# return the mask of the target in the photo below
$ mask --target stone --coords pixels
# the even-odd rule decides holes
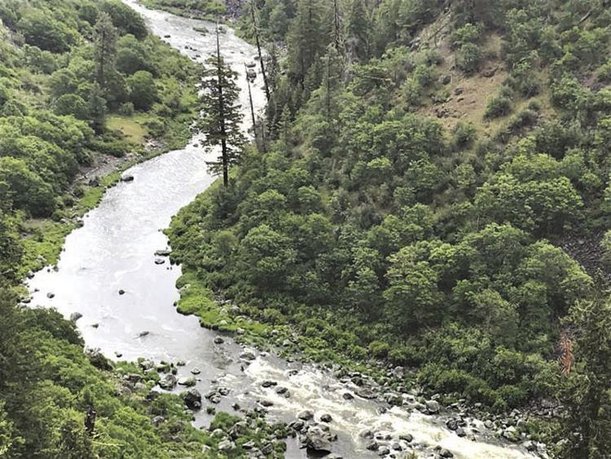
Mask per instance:
[[[150,332],[145,330],[145,331],[140,332],[138,336],[141,337],[145,337],[149,335],[150,333]]]
[[[275,404],[271,401],[267,400],[262,400],[261,399],[260,404],[265,407],[270,407],[274,405]]]
[[[502,436],[508,440],[513,442],[517,442],[519,439],[519,435],[515,427],[511,426],[507,427],[504,431],[503,429]]]
[[[224,343],[224,339],[222,337],[218,336],[214,338],[214,343],[216,344],[220,344]]]
[[[79,319],[83,317],[83,315],[79,312],[75,312],[70,315],[70,321],[75,322],[79,320]]]
[[[119,291],[118,289],[118,294],[120,295],[124,295],[126,293],[125,290],[121,289]]]
[[[353,400],[354,398],[354,397],[351,393],[347,392],[345,392],[342,396],[344,400]]]
[[[454,94],[456,95],[460,95],[463,94],[464,90],[462,87],[456,87],[454,90]]]
[[[357,395],[362,398],[372,400],[370,399],[374,399],[378,396],[377,395],[373,390],[369,388],[363,387],[364,388],[360,388],[355,391],[356,395]]]
[[[449,430],[456,431],[458,427],[458,424],[456,420],[454,419],[448,419],[450,420],[446,421],[446,425]]]
[[[154,416],[152,420],[153,425],[158,426],[165,421],[165,418],[162,416]]]
[[[312,428],[307,431],[305,438],[305,444],[307,449],[314,452],[319,453],[331,453],[330,443],[325,434],[321,429],[317,428]]]
[[[303,420],[307,421],[313,419],[314,417],[314,413],[310,410],[305,410],[297,414],[297,418]]]
[[[121,181],[124,182],[130,182],[134,181],[134,176],[129,174],[125,174],[121,177]]]
[[[225,453],[229,452],[235,449],[235,444],[229,440],[222,440],[218,445],[218,450]]]
[[[197,410],[201,408],[201,404],[202,398],[201,394],[196,388],[192,388],[182,394],[183,399],[187,407],[193,410]]]
[[[327,413],[325,413],[320,416],[320,421],[323,422],[328,423],[333,421],[331,420],[333,420],[331,415]]]
[[[277,381],[267,380],[265,381],[261,384],[263,388],[269,388],[277,385]]]
[[[465,437],[466,435],[466,434],[465,430],[461,427],[460,427],[456,429],[456,435],[460,437]]]
[[[483,71],[482,74],[485,78],[489,78],[493,77],[496,73],[497,72],[498,68],[494,67],[492,68],[488,68]]]
[[[408,443],[412,443],[414,436],[408,433],[407,434],[403,434],[399,435],[399,439],[407,442]]]
[[[255,360],[256,358],[255,354],[251,351],[243,351],[240,355],[239,357],[244,360],[251,361]]]
[[[453,458],[454,456],[454,454],[448,450],[444,448],[442,448],[439,453],[439,456],[443,458]]]
[[[451,79],[452,81],[451,75],[447,74],[443,74],[439,79],[439,82],[443,85],[447,85],[451,83]]]
[[[178,380],[178,385],[180,385],[188,387],[192,387],[196,385],[196,379],[193,377],[183,377],[179,379]]]
[[[55,294],[51,292],[48,292],[50,293],[46,293],[48,294],[46,295],[48,299],[51,299],[55,297]]]
[[[288,393],[288,389],[286,387],[282,386],[279,386],[275,388],[275,392],[280,395],[284,395]]]
[[[431,414],[435,414],[439,412],[440,410],[440,406],[438,402],[434,400],[430,400],[425,402],[427,412]]]
[[[366,444],[366,449],[370,451],[377,451],[379,447],[379,444],[374,440],[371,441]]]
[[[251,450],[255,448],[256,446],[256,445],[254,441],[250,440],[242,445],[242,448],[246,450]]]
[[[164,250],[158,250],[153,254],[157,257],[166,257],[170,255],[171,253],[171,251],[167,249],[162,249]]]
[[[154,262],[157,265],[163,265],[165,262],[165,260],[160,258],[156,258]]]
[[[393,444],[392,442],[391,448],[396,451],[402,451],[403,448],[402,447],[400,443],[396,442],[394,442]]]
[[[194,375],[199,375],[201,372],[202,371],[198,368],[192,368],[190,372]]]
[[[170,374],[166,374],[163,378],[162,377],[158,383],[158,384],[161,388],[167,390],[171,390],[175,388],[177,384],[177,379],[174,375]]]

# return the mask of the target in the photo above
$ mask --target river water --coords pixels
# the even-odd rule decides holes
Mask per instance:
[[[354,392],[355,387],[318,368],[284,361],[274,356],[255,352],[256,360],[246,367],[239,357],[244,348],[227,338],[223,344],[214,344],[217,333],[200,327],[197,318],[179,315],[172,304],[180,297],[174,284],[180,275],[180,267],[155,264],[155,251],[167,248],[167,239],[161,231],[169,225],[172,216],[208,187],[216,179],[208,173],[205,162],[212,157],[202,150],[196,137],[184,149],[173,151],[133,167],[126,173],[135,177],[133,182],[119,184],[107,191],[100,205],[85,216],[84,225],[68,236],[57,268],[41,270],[29,282],[33,305],[56,308],[67,317],[76,312],[84,315],[77,323],[88,348],[98,348],[109,358],[135,359],[141,356],[156,361],[186,362],[177,376],[189,376],[192,369],[199,368],[197,387],[202,394],[219,385],[230,388],[230,394],[222,399],[219,408],[232,412],[231,404],[236,402],[245,407],[254,407],[263,399],[274,403],[269,409],[269,418],[287,421],[295,420],[296,413],[305,409],[332,415],[331,431],[340,437],[333,445],[333,451],[347,459],[374,457],[378,455],[365,449],[365,440],[358,434],[368,429],[389,434],[395,442],[400,434],[412,434],[416,443],[429,446],[417,454],[426,457],[435,456],[431,448],[439,445],[460,458],[515,458],[530,457],[527,452],[514,446],[496,442],[481,424],[473,425],[479,431],[476,442],[470,439],[474,433],[462,438],[446,428],[442,417],[428,416],[407,408],[393,408],[381,414],[381,403],[356,397],[349,401],[343,398],[344,392]],[[132,0],[123,0],[144,16],[151,31],[195,61],[202,62],[215,51],[214,25],[144,8]],[[240,75],[241,100],[245,113],[245,125],[250,122],[244,64],[253,60],[256,50],[229,30],[221,36],[222,52],[226,60]],[[253,86],[254,103],[258,110],[263,108],[265,99],[260,75]],[[273,388],[263,388],[261,382],[270,379],[287,388],[292,396],[288,398],[277,395]],[[307,457],[296,442],[289,442],[288,458]],[[196,415],[196,425],[205,425],[209,420],[203,410]]]

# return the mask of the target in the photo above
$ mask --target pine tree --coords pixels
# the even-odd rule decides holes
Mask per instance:
[[[109,74],[114,71],[114,67],[117,50],[117,31],[112,22],[110,15],[104,12],[100,12],[94,28],[94,58],[96,66],[96,81],[102,89],[106,89],[108,80]]]
[[[611,449],[611,392],[608,385],[611,380],[611,296],[574,305],[567,320],[574,333],[574,371],[569,374],[563,393],[562,401],[567,410],[568,415],[564,420],[564,439],[568,439],[561,457],[578,458],[603,458]]]
[[[298,4],[297,15],[293,21],[288,35],[289,51],[289,72],[294,82],[295,82],[303,87],[308,71],[317,58],[325,48],[328,43],[328,37],[325,38],[323,22],[321,16],[321,6],[318,0],[300,0]]]
[[[353,0],[351,6],[347,23],[347,34],[346,45],[348,53],[353,59],[364,60],[369,57],[370,49],[370,35],[371,23],[369,19],[364,0]]]
[[[239,89],[236,83],[237,74],[228,67],[221,56],[219,38],[217,29],[217,55],[208,59],[203,75],[201,100],[203,113],[198,125],[199,130],[206,135],[204,144],[210,147],[221,146],[221,153],[218,160],[209,162],[212,172],[223,176],[223,183],[226,188],[229,184],[229,167],[239,162],[245,141],[241,128],[243,116],[239,102]]]

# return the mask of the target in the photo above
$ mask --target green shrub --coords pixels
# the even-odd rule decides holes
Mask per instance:
[[[462,71],[467,74],[472,74],[479,71],[482,61],[482,53],[480,47],[473,43],[467,43],[462,45],[456,53],[456,66]]]
[[[505,96],[500,95],[490,99],[487,105],[484,116],[485,119],[492,119],[502,117],[508,115],[512,110],[512,103],[510,99]]]

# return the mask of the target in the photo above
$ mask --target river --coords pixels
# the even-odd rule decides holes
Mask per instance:
[[[233,402],[251,408],[263,399],[274,404],[269,408],[269,418],[292,422],[299,411],[310,409],[318,416],[324,412],[332,415],[331,431],[338,434],[338,441],[333,443],[333,452],[347,459],[375,457],[379,454],[365,450],[366,441],[358,434],[368,429],[383,435],[388,435],[405,450],[411,451],[405,441],[399,441],[399,434],[412,434],[423,458],[436,454],[432,448],[438,445],[460,458],[514,458],[531,457],[525,450],[493,440],[490,432],[477,422],[465,429],[469,435],[461,438],[444,426],[445,417],[426,415],[406,407],[395,407],[383,413],[382,403],[357,397],[346,401],[344,394],[356,390],[355,386],[313,366],[289,363],[275,356],[254,352],[257,358],[245,368],[239,357],[242,347],[226,336],[223,344],[215,344],[216,333],[200,327],[197,318],[179,315],[172,306],[179,296],[175,284],[181,272],[179,267],[156,263],[155,251],[167,248],[168,240],[161,231],[168,226],[172,217],[215,180],[207,171],[205,161],[211,158],[199,145],[197,136],[184,149],[173,151],[135,166],[126,172],[134,177],[133,182],[117,184],[106,192],[99,206],[85,216],[84,225],[69,235],[57,266],[38,272],[29,282],[33,305],[56,308],[67,317],[76,312],[83,316],[77,323],[88,348],[98,348],[109,358],[135,359],[141,357],[157,361],[186,362],[177,376],[189,376],[192,369],[199,368],[197,387],[203,395],[214,386],[221,385],[231,390],[218,407],[231,412]],[[123,1],[143,15],[151,31],[197,62],[202,62],[215,51],[214,25],[144,8],[132,0]],[[250,123],[244,64],[253,60],[256,50],[228,29],[221,39],[223,57],[240,75],[241,101],[245,111],[245,125]],[[253,99],[257,110],[262,110],[265,100],[259,75],[253,87]],[[270,379],[290,390],[289,399],[277,394],[273,388],[263,388],[261,382]],[[294,441],[288,441],[287,458],[306,457],[306,452]],[[196,414],[196,425],[205,425],[210,419],[203,410]],[[395,458],[405,454],[394,451]]]

